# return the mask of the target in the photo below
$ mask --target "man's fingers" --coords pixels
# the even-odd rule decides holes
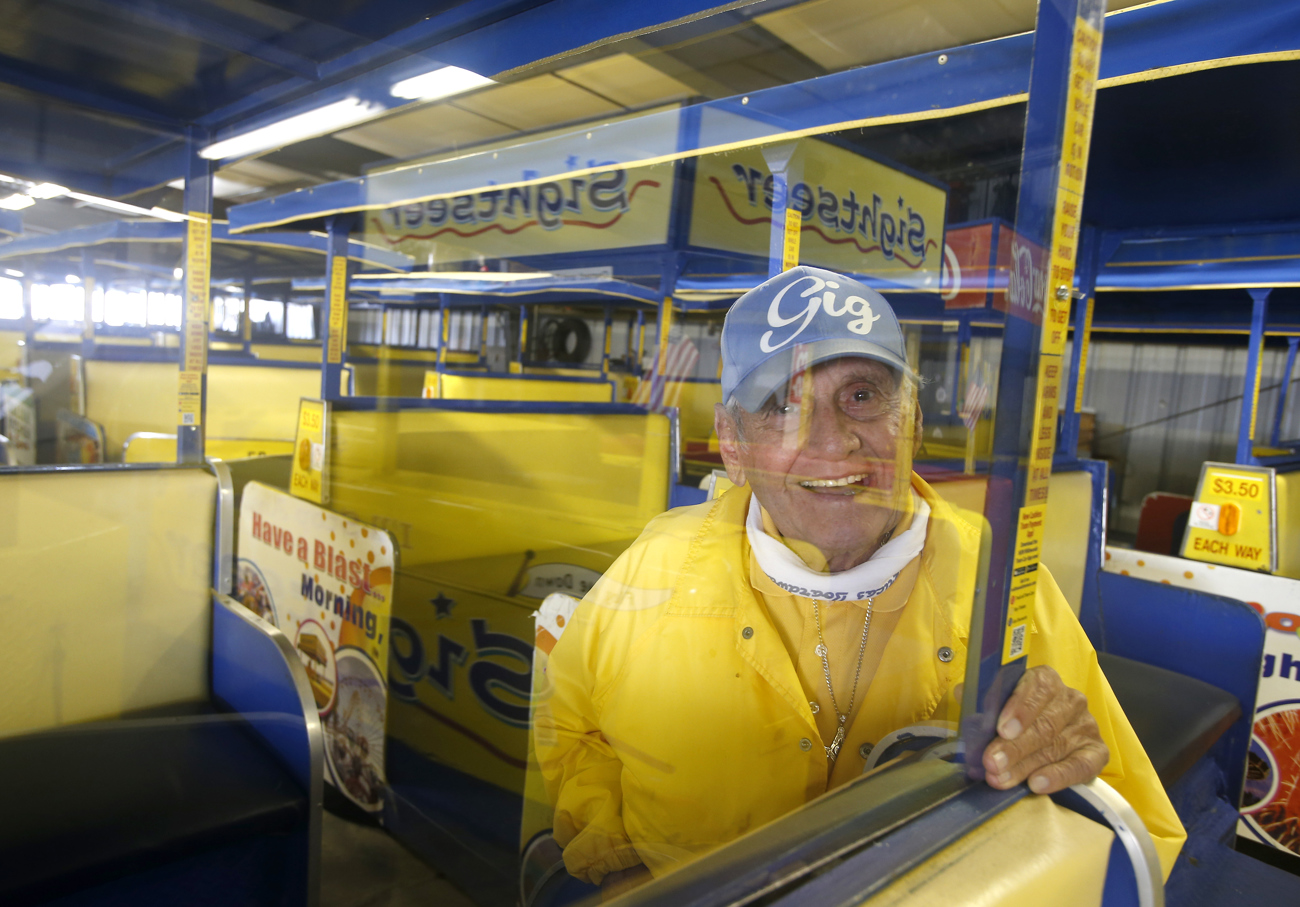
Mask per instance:
[[[1013,766],[1036,754],[1043,756],[1046,762],[1057,761],[1067,755],[1071,744],[1082,743],[1083,739],[1067,740],[1065,736],[1068,729],[1096,731],[1096,724],[1087,711],[1087,699],[1082,693],[1063,687],[1060,693],[1038,711],[1034,719],[1013,739],[999,740],[999,750],[1005,754],[1005,766]],[[1081,721],[1085,722],[1083,729],[1075,726]]]
[[[1028,778],[1030,789],[1039,794],[1048,794],[1057,792],[1078,783],[1084,783],[1093,779],[1102,771],[1109,759],[1109,750],[1103,743],[1089,743],[1074,751],[1062,761],[1049,764],[1031,772]]]
[[[1049,666],[1037,666],[1026,671],[1000,713],[997,725],[998,736],[1008,740],[1015,740],[1025,728],[1033,724],[1044,707],[1065,688],[1057,672]]]

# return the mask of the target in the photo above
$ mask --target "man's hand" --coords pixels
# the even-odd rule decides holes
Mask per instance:
[[[601,902],[609,901],[652,880],[652,876],[644,864],[640,864],[625,870],[610,872],[601,880]]]
[[[998,736],[985,749],[983,760],[987,781],[994,788],[1009,789],[1028,778],[1031,790],[1040,794],[1057,792],[1074,784],[1088,782],[1097,776],[1109,761],[1109,750],[1101,738],[1097,723],[1088,710],[1085,694],[1065,686],[1057,672],[1048,665],[1027,669],[1000,714],[997,726]]]

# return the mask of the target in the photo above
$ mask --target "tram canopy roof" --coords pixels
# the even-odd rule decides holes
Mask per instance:
[[[89,253],[97,268],[105,272],[104,276],[125,276],[131,273],[170,279],[181,258],[181,246],[186,230],[186,224],[114,221],[43,236],[25,236],[0,245],[0,262],[23,262],[29,270],[60,275],[79,273],[84,253]],[[217,221],[212,224],[212,280],[217,281],[240,281],[243,277],[280,280],[323,271],[327,237],[313,232],[266,232],[251,236],[231,236],[228,223]],[[410,257],[352,240],[348,244],[348,257],[365,267],[393,271],[407,271],[412,264]]]
[[[536,159],[522,180],[515,155],[500,155],[492,149],[435,162],[396,168],[234,207],[230,213],[232,231],[242,232],[288,225],[315,227],[327,215],[385,209],[404,204],[584,176],[597,171],[580,163],[599,159],[603,165],[640,166],[753,144],[769,144],[856,127],[934,120],[1023,102],[1027,92],[1034,35],[1026,33],[947,50],[894,60],[694,106],[702,124],[697,136],[683,137],[675,108],[613,120],[536,143]],[[1203,118],[1229,106],[1235,124],[1246,110],[1255,126],[1282,141],[1294,126],[1283,97],[1297,90],[1254,76],[1250,91],[1235,91],[1232,73],[1220,77],[1216,72],[1256,64],[1300,60],[1300,8],[1284,0],[1241,0],[1228,10],[1218,0],[1170,0],[1112,14],[1107,20],[1086,219],[1107,226],[1131,226],[1197,218],[1204,223],[1239,219],[1241,201],[1208,192],[1181,208],[1171,202],[1239,158],[1240,143]],[[1255,220],[1275,217],[1277,185],[1300,175],[1300,165],[1278,149],[1267,148],[1270,167],[1245,174],[1256,187],[1249,199]],[[1159,110],[1166,105],[1186,120],[1162,141],[1136,146],[1124,137],[1145,119],[1161,121]],[[1141,106],[1106,103],[1110,90],[1152,82]],[[550,146],[578,141],[585,150],[579,157],[556,154]],[[1119,162],[1106,148],[1121,148],[1128,159]],[[1290,212],[1298,203],[1291,197],[1281,204]],[[1165,174],[1153,186],[1150,172]],[[1216,217],[1216,204],[1231,214]],[[1189,73],[1207,78],[1189,83]],[[719,113],[708,126],[708,111]]]

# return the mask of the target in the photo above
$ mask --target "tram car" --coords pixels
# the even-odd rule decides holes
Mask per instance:
[[[148,164],[185,187],[180,212],[123,203],[133,219],[38,234],[0,209],[0,401],[0,556],[16,630],[0,648],[0,767],[24,783],[0,839],[0,901],[27,904],[172,903],[178,892],[248,904],[336,905],[357,883],[321,839],[337,821],[398,842],[480,907],[555,907],[616,897],[625,905],[1017,903],[1193,905],[1300,899],[1300,804],[1294,801],[1300,671],[1300,417],[1295,399],[1298,167],[1256,151],[1288,105],[1300,50],[1300,16],[1276,0],[1226,10],[1205,0],[1139,4],[1044,0],[1021,28],[987,3],[958,31],[899,25],[914,40],[856,57],[831,37],[858,40],[881,23],[831,4],[767,2],[722,10],[608,5],[609,21],[562,0],[517,9],[477,3],[396,28],[399,12],[356,2],[386,36],[373,41],[278,10],[253,43],[232,11],[169,13],[164,26],[294,74],[294,86],[266,77]],[[872,292],[843,302],[822,277],[768,309],[763,348],[804,331],[822,308],[870,333],[887,303],[916,386],[915,480],[970,519],[980,564],[960,641],[935,656],[960,682],[958,721],[910,725],[835,758],[853,760],[855,778],[677,868],[622,891],[570,872],[543,754],[553,655],[582,602],[664,512],[737,501],[724,460],[724,326],[739,298],[801,265],[847,276]],[[1170,844],[1133,803],[1099,779],[1045,796],[986,784],[980,757],[1039,632],[1016,600],[1052,583],[1187,838]],[[325,108],[312,154],[368,147],[368,163],[214,209],[213,174],[269,173],[295,159],[283,124]],[[782,76],[730,83],[684,49],[733,35],[779,45]],[[6,179],[24,199],[96,199],[88,185],[33,164]],[[114,90],[100,98],[113,122],[140,114]],[[1226,115],[1256,132],[1198,142]],[[154,186],[125,155],[120,185]],[[421,78],[454,69],[458,87],[427,89]],[[661,606],[628,586],[627,610]],[[25,91],[49,86],[18,67]]]

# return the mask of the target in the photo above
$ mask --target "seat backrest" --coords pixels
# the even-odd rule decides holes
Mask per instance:
[[[1263,657],[1265,634],[1264,621],[1254,609],[1239,600],[1105,571],[1098,577],[1099,601],[1096,615],[1085,614],[1084,625],[1098,650],[1195,678],[1238,697],[1243,712],[1212,752],[1228,782],[1229,802],[1238,803],[1242,787]]]
[[[0,737],[119,715],[129,711],[207,698],[214,523],[218,482],[205,468],[92,467],[0,471],[0,574],[5,577],[0,596],[7,619],[0,646]]]

